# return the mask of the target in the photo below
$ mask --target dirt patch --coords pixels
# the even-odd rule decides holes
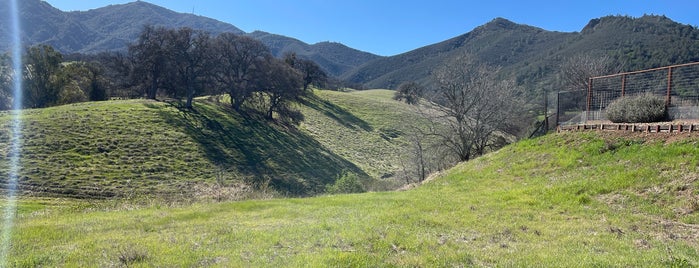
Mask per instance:
[[[673,221],[661,219],[659,220],[655,220],[655,225],[660,227],[656,234],[656,238],[667,241],[673,240],[679,240],[687,242],[696,246],[699,245],[699,225],[695,224],[689,224]]]

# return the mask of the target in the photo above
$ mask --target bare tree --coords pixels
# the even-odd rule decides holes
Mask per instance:
[[[562,111],[580,111],[585,110],[587,91],[589,87],[590,78],[597,76],[621,72],[623,64],[616,63],[610,56],[594,56],[587,54],[581,54],[570,57],[561,64],[561,75],[562,87],[566,93],[558,91],[557,98],[557,122],[562,115]],[[548,115],[548,103],[545,103],[544,109]]]
[[[159,88],[163,83],[162,79],[167,67],[167,50],[168,31],[165,27],[145,26],[136,43],[130,45],[128,49],[131,60],[133,65],[132,78],[139,84],[145,85],[145,92],[148,99],[155,99]]]
[[[462,161],[468,161],[474,156],[482,155],[489,148],[502,143],[502,136],[506,134],[506,130],[512,129],[516,119],[521,112],[522,106],[520,99],[524,98],[512,79],[502,79],[497,76],[499,69],[477,64],[469,55],[463,55],[454,59],[435,71],[434,78],[437,88],[434,100],[441,105],[436,106],[444,120],[439,121],[446,126],[445,131],[436,131],[434,134],[440,137],[442,145],[455,154]]]
[[[216,38],[215,45],[215,50],[217,54],[215,68],[216,78],[225,93],[229,94],[233,108],[238,112],[245,101],[252,96],[255,89],[254,81],[263,75],[262,66],[273,57],[268,48],[259,41],[245,36],[238,36],[231,33],[223,33]]]
[[[201,91],[200,86],[206,84],[210,73],[209,65],[212,63],[211,44],[211,39],[208,33],[201,31],[195,31],[187,27],[176,30],[169,30],[169,34],[168,63],[173,69],[169,79],[175,83],[171,89],[176,97],[179,91],[183,91],[186,96],[186,108],[192,108],[192,104],[193,98]],[[183,90],[178,89],[183,88]]]
[[[605,55],[597,57],[586,54],[578,54],[580,55],[573,56],[564,61],[561,66],[562,76],[562,80],[566,89],[570,91],[583,90],[587,90],[589,85],[589,78],[591,77],[614,73],[620,72],[622,70],[622,66],[614,61],[611,57]]]
[[[399,85],[397,89],[393,98],[399,101],[404,101],[408,104],[418,104],[424,93],[424,88],[419,84],[413,81],[408,82],[404,82]]]
[[[311,60],[298,58],[295,53],[286,53],[283,57],[284,61],[295,69],[301,73],[303,84],[303,89],[307,90],[309,85],[314,84],[312,85],[320,86],[327,81],[327,75],[315,62]]]
[[[276,59],[271,59],[265,67],[265,75],[257,81],[256,85],[261,92],[267,94],[268,104],[266,115],[268,119],[272,120],[275,111],[280,115],[286,115],[290,110],[289,106],[290,102],[298,100],[305,92],[302,87],[302,75],[290,66]]]

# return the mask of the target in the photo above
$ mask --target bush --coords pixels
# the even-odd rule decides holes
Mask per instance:
[[[616,100],[609,105],[606,110],[606,115],[609,120],[615,123],[646,123],[666,121],[667,119],[667,108],[663,98],[649,94],[646,94],[629,97],[623,97]]]
[[[344,172],[335,182],[335,183],[326,187],[326,192],[329,194],[357,193],[365,192],[366,191],[364,187],[361,183],[358,176],[354,173]]]
[[[398,88],[395,92],[393,99],[399,101],[404,101],[408,104],[414,105],[418,104],[424,92],[424,88],[415,82],[405,82],[400,84]]]

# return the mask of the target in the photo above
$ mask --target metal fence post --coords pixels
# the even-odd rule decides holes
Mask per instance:
[[[666,100],[666,105],[668,108],[671,104],[671,95],[672,77],[672,66],[668,67],[667,87]]]
[[[592,89],[593,79],[591,76],[588,80],[588,88],[587,105],[585,121],[586,124],[590,116],[591,105],[592,99]]]

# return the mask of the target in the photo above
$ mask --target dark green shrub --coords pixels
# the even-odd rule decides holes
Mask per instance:
[[[609,120],[615,123],[646,123],[666,121],[667,119],[667,107],[666,107],[664,98],[649,94],[628,97],[623,97],[616,100],[609,105],[606,110],[606,115]]]
[[[342,176],[335,181],[335,183],[326,187],[326,192],[329,194],[356,193],[360,193],[366,191],[359,178],[356,174],[348,172],[342,174]]]

